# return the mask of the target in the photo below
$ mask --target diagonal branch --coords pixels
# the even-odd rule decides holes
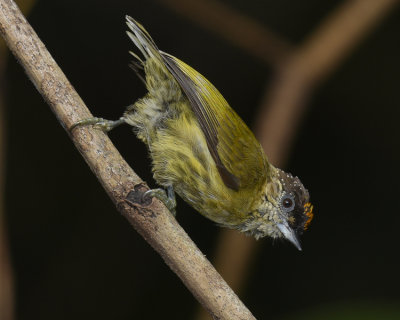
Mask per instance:
[[[159,201],[154,199],[150,204],[143,203],[139,200],[143,191],[148,189],[145,184],[126,163],[105,134],[97,130],[86,128],[77,128],[70,136],[75,145],[99,180],[108,194],[119,210],[154,249],[158,252],[173,271],[177,274],[192,293],[215,318],[222,319],[254,319],[250,311],[246,308],[163,205]],[[45,99],[65,130],[80,119],[90,117],[90,113],[77,93],[67,79],[16,5],[13,0],[0,0],[0,31],[10,49],[25,69],[28,76]]]

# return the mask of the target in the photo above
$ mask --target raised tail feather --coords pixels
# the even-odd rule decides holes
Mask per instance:
[[[162,62],[161,54],[154,41],[149,34],[142,25],[131,17],[127,15],[126,20],[127,25],[132,32],[128,31],[127,32],[128,35],[142,54],[144,58],[144,61],[137,55],[133,52],[129,53],[134,56],[142,65],[145,65],[145,61],[150,58],[154,58]]]

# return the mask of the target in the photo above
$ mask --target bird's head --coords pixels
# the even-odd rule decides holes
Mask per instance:
[[[309,194],[298,178],[277,168],[272,168],[272,178],[267,183],[263,197],[256,209],[252,214],[252,219],[249,219],[241,229],[243,231],[256,237],[256,239],[268,236],[275,238],[281,238],[289,240],[297,249],[301,250],[301,246],[299,241],[299,237],[308,227],[313,217],[313,207],[309,201]]]

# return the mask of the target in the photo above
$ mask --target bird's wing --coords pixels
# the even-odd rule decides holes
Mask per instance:
[[[253,188],[261,187],[265,182],[267,176],[268,164],[264,153],[260,144],[256,139],[251,131],[237,114],[231,108],[227,102],[219,92],[208,80],[195,70],[180,60],[166,53],[160,51],[162,57],[168,69],[179,84],[189,100],[194,113],[205,136],[210,153],[214,160],[224,184],[231,189],[236,191]]]

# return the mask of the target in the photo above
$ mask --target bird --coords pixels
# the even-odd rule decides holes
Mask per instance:
[[[146,192],[144,197],[157,197],[162,201],[175,216],[176,201],[175,193],[201,214],[221,226],[236,230],[259,239],[267,236],[274,239],[286,239],[301,251],[299,238],[308,227],[314,215],[308,192],[298,178],[272,165],[267,159],[262,147],[246,124],[229,105],[222,95],[207,79],[194,69],[179,59],[158,49],[157,45],[144,27],[130,16],[126,16],[127,34],[142,55],[130,52],[134,59],[130,65],[146,86],[147,94],[128,107],[118,120],[108,120],[101,118],[90,118],[79,121],[72,126],[71,130],[79,126],[90,125],[107,132],[122,124],[131,125],[137,137],[147,145],[151,160],[154,179],[161,188],[152,189]]]

